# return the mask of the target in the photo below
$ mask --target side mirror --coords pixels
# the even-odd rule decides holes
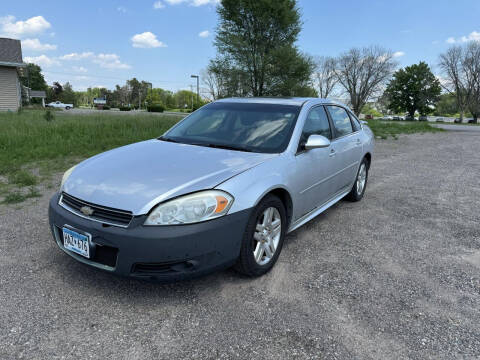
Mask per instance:
[[[330,140],[325,137],[321,135],[310,135],[307,140],[305,144],[305,150],[309,150],[319,148],[324,148],[329,147],[331,143]]]

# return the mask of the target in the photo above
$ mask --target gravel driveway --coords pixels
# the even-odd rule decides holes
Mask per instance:
[[[277,265],[268,275],[258,279],[245,279],[229,270],[193,281],[167,285],[147,283],[115,277],[81,265],[56,248],[47,226],[47,203],[54,190],[45,190],[44,196],[20,207],[0,207],[0,359],[162,359],[183,358],[210,359],[223,358],[254,359],[305,358],[349,359],[422,358],[443,359],[480,357],[480,133],[447,132],[435,134],[404,136],[397,140],[378,141],[366,196],[360,203],[341,202],[289,236]]]

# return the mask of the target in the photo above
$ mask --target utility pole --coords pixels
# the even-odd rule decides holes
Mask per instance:
[[[200,101],[199,100],[199,76],[197,75],[191,75],[191,78],[196,78],[197,82],[197,103],[198,105]]]
[[[190,86],[191,92],[191,104],[192,112],[194,107],[193,100],[193,86],[192,84],[188,85]]]

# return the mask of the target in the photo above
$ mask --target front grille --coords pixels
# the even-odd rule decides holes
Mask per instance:
[[[133,217],[131,212],[96,205],[76,198],[63,192],[60,200],[60,204],[69,210],[81,216],[104,223],[126,227],[128,226]],[[87,215],[80,210],[84,207],[89,207],[92,211],[90,215]]]

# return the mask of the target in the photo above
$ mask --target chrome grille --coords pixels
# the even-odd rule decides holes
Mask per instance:
[[[60,205],[70,211],[82,217],[104,223],[123,227],[127,227],[131,221],[133,217],[131,212],[110,208],[101,206],[84,201],[74,197],[64,192],[63,192],[60,199]]]

